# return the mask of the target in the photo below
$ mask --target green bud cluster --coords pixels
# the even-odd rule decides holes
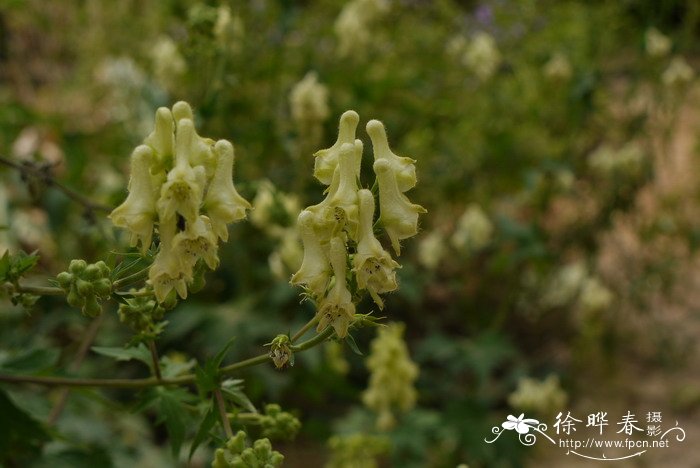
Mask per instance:
[[[215,451],[215,457],[212,463],[212,468],[275,468],[281,466],[284,459],[282,454],[273,450],[269,439],[265,438],[256,440],[251,447],[246,447],[246,433],[240,430],[237,434],[229,439],[224,448],[220,448]]]
[[[301,427],[300,421],[290,413],[282,411],[281,407],[277,404],[268,404],[265,408],[265,415],[260,416],[260,422],[262,429],[262,436],[274,439],[284,439],[289,440],[294,439]]]
[[[102,260],[90,265],[83,259],[73,259],[70,264],[68,270],[57,275],[58,284],[66,293],[67,303],[73,307],[80,308],[83,314],[90,317],[95,317],[100,314],[102,310],[100,302],[110,296],[112,289],[112,284],[109,277],[110,273],[109,267]]]
[[[266,344],[265,346],[270,346],[270,357],[277,369],[283,369],[286,365],[293,366],[294,364],[294,354],[291,348],[292,344],[289,335],[281,334],[275,337],[271,342]]]
[[[360,115],[353,111],[347,111],[341,116],[337,141],[333,146],[315,153],[314,176],[322,183],[328,186],[325,199],[321,203],[308,207],[299,214],[297,225],[304,249],[302,266],[291,278],[291,284],[304,286],[309,296],[317,302],[319,321],[317,330],[321,331],[329,326],[333,327],[338,337],[345,337],[355,314],[355,305],[348,284],[357,285],[358,290],[366,290],[381,309],[384,304],[379,295],[398,289],[395,270],[400,266],[382,246],[374,232],[375,199],[371,190],[361,188],[359,182],[363,148],[362,140],[354,138]],[[371,119],[366,128],[372,142],[374,157],[373,167],[379,192],[379,224],[386,231],[396,255],[400,255],[400,241],[416,235],[418,230],[418,216],[427,210],[410,202],[404,193],[414,187],[417,182],[414,159],[398,156],[391,151],[383,123]]]
[[[378,413],[377,426],[379,430],[390,430],[395,424],[394,411],[397,409],[404,412],[408,411],[415,405],[417,393],[414,387],[414,383],[418,375],[418,367],[411,361],[408,350],[403,338],[404,325],[399,323],[391,323],[385,327],[379,329],[378,336],[371,342],[371,353],[366,362],[371,374],[369,385],[361,397],[366,406]]]
[[[131,234],[131,246],[137,246],[140,242],[142,253],[150,248],[154,232],[159,233],[160,249],[149,271],[149,281],[159,302],[163,302],[173,290],[184,299],[195,280],[195,266],[204,262],[211,270],[218,266],[218,240],[228,240],[227,224],[243,219],[251,205],[239,195],[233,184],[234,147],[228,140],[215,141],[198,135],[195,130],[193,112],[188,103],[178,102],[170,109],[164,107],[157,109],[154,130],[131,155],[131,175],[128,198],[111,213],[110,217],[115,226],[127,229]]]
[[[166,308],[151,297],[134,297],[125,299],[125,303],[119,305],[118,313],[120,321],[132,329],[135,333],[148,333],[154,331],[154,325],[163,318]]]

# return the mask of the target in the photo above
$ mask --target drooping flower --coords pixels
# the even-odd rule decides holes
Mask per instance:
[[[315,160],[314,165],[314,176],[322,183],[326,185],[331,185],[338,162],[341,148],[343,144],[353,144],[355,141],[355,134],[357,126],[359,122],[359,115],[354,111],[350,110],[345,112],[341,116],[339,126],[337,141],[329,148],[317,151],[314,155]],[[359,177],[361,158],[361,152],[359,157],[355,162],[355,169],[356,177]]]
[[[400,240],[412,237],[418,233],[418,215],[428,211],[421,206],[414,204],[400,191],[392,164],[386,158],[375,161],[373,168],[378,180],[380,207],[380,221],[390,238],[393,247],[397,255],[400,255]]]
[[[451,242],[454,247],[461,250],[466,250],[470,252],[475,252],[481,250],[490,243],[492,238],[494,229],[493,224],[480,206],[476,204],[471,204],[460,217],[457,223],[456,229],[451,238]]]
[[[406,192],[415,186],[417,182],[415,163],[416,161],[407,157],[401,157],[393,153],[389,147],[387,135],[384,125],[379,120],[372,120],[367,123],[366,129],[371,139],[372,143],[375,162],[381,159],[383,159],[389,162],[397,180],[398,186],[401,192]]]
[[[177,130],[175,150],[175,167],[168,172],[167,179],[161,189],[161,196],[157,203],[157,208],[161,222],[174,218],[179,213],[186,221],[194,223],[198,217],[206,180],[205,169],[201,166],[191,167],[189,160],[189,155],[195,135],[193,122],[188,119],[183,119],[177,122]]]
[[[338,237],[334,237],[330,243],[329,257],[333,272],[335,282],[331,290],[325,298],[321,301],[319,309],[317,313],[320,318],[317,328],[318,333],[324,330],[331,325],[339,338],[343,338],[347,335],[349,326],[355,314],[355,306],[352,300],[352,296],[347,287],[346,277],[347,265],[346,261],[347,257],[347,250],[345,244],[342,239]]]
[[[297,225],[303,245],[304,253],[301,267],[292,277],[290,282],[294,285],[306,285],[309,290],[318,297],[322,297],[326,290],[331,271],[328,258],[322,247],[314,228],[315,215],[307,210],[303,210],[299,215]]]
[[[126,200],[119,206],[113,210],[109,216],[115,226],[128,229],[131,233],[130,246],[136,246],[140,240],[142,253],[147,251],[151,244],[156,211],[156,201],[150,173],[150,167],[153,157],[153,152],[149,146],[141,145],[134,150],[131,157],[131,170],[132,176],[129,182],[129,193]]]
[[[217,158],[217,165],[203,205],[211,220],[214,232],[225,242],[228,238],[227,224],[245,218],[247,210],[252,208],[249,202],[239,195],[233,183],[232,175],[234,160],[234,149],[232,144],[225,140],[219,140],[213,148]]]
[[[192,281],[192,268],[173,248],[173,241],[177,227],[174,218],[171,222],[159,223],[160,245],[160,250],[149,270],[149,277],[148,281],[153,287],[154,293],[159,303],[163,303],[174,288],[177,293],[182,299],[186,299],[187,295],[187,283]]]
[[[185,230],[179,232],[173,237],[172,246],[176,253],[181,256],[184,262],[192,268],[200,258],[204,260],[208,267],[213,270],[219,265],[219,259],[217,253],[217,237],[213,230],[211,220],[206,216],[200,215],[194,223],[187,222]]]
[[[483,81],[488,80],[497,70],[501,62],[501,56],[493,36],[485,32],[478,32],[473,38],[464,54],[463,59],[464,63]]]
[[[666,56],[670,52],[672,45],[671,39],[659,31],[658,29],[651,27],[645,33],[645,48],[648,55],[655,58]]]
[[[693,69],[682,56],[677,56],[672,59],[670,64],[662,75],[662,80],[665,85],[669,87],[678,87],[686,84],[693,80],[695,73]]]
[[[384,249],[374,235],[373,230],[373,219],[375,208],[374,198],[370,190],[362,189],[358,194],[360,202],[359,227],[357,251],[353,259],[353,270],[356,274],[358,287],[362,289],[367,289],[376,304],[382,309],[384,304],[379,294],[397,290],[397,285],[395,269],[400,267],[398,263],[392,259],[390,254]]]

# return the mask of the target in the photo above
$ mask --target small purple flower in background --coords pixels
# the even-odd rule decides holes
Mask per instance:
[[[519,434],[527,434],[531,428],[536,427],[539,423],[539,421],[535,419],[524,419],[524,413],[523,413],[517,417],[510,415],[507,416],[507,421],[502,423],[502,427],[507,430],[511,430],[515,429]]]
[[[478,22],[483,25],[490,25],[493,20],[493,10],[491,6],[483,4],[476,9],[475,13],[475,17]]]

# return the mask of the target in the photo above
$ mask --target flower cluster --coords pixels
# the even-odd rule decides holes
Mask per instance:
[[[282,454],[273,450],[270,442],[268,438],[259,439],[254,442],[252,447],[246,447],[246,435],[244,431],[239,431],[237,434],[229,439],[224,448],[220,448],[215,451],[215,457],[212,463],[212,468],[272,468],[281,466],[284,459]]]
[[[338,38],[338,51],[340,56],[344,57],[356,54],[360,55],[365,50],[371,39],[370,28],[389,11],[389,0],[353,0],[345,4],[336,20],[334,26],[335,32]]]
[[[522,378],[518,381],[517,388],[514,392],[509,395],[508,402],[512,407],[523,411],[535,413],[544,416],[552,415],[558,411],[562,410],[566,404],[568,398],[566,393],[561,387],[558,376],[554,375],[550,375],[545,380],[539,380],[532,378]]]
[[[368,388],[363,394],[362,398],[365,405],[378,413],[377,426],[379,430],[389,430],[395,425],[394,408],[404,412],[411,409],[415,404],[417,396],[416,391],[413,385],[418,375],[418,367],[411,361],[406,344],[403,339],[404,325],[399,323],[392,323],[378,331],[378,336],[371,342],[371,353],[366,363],[371,372],[370,382]]]
[[[72,260],[68,270],[57,275],[57,281],[60,287],[66,292],[68,304],[74,307],[79,307],[84,315],[91,317],[95,317],[100,314],[102,310],[100,301],[109,297],[112,290],[112,284],[109,278],[110,270],[108,266],[102,261],[89,265],[83,260]]]
[[[202,260],[211,270],[218,265],[218,239],[226,241],[228,237],[227,224],[243,219],[251,205],[237,193],[232,180],[234,149],[231,143],[225,140],[214,141],[200,136],[195,132],[192,109],[186,102],[178,102],[170,109],[163,107],[156,111],[155,129],[131,155],[131,175],[128,198],[111,213],[110,217],[115,226],[130,230],[132,247],[139,244],[144,254],[150,247],[155,229],[160,238],[160,249],[149,271],[149,281],[159,302],[163,302],[173,290],[184,299],[187,295],[188,284],[192,282],[195,265]]]
[[[383,299],[378,295],[398,289],[395,270],[400,266],[377,239],[374,232],[375,200],[372,191],[360,188],[359,183],[363,146],[361,141],[354,138],[359,117],[355,111],[348,111],[341,115],[338,138],[334,145],[315,154],[314,176],[328,187],[325,199],[318,204],[308,207],[299,214],[297,228],[305,251],[300,269],[292,276],[291,283],[305,286],[307,295],[318,304],[318,332],[332,325],[339,338],[344,338],[355,313],[352,288],[355,284],[358,290],[366,290],[379,307],[383,309]],[[372,119],[366,126],[372,142],[375,162],[373,166],[379,193],[379,224],[386,231],[396,254],[400,256],[400,241],[416,235],[418,228],[418,215],[427,211],[422,207],[410,202],[404,193],[416,185],[415,160],[395,155],[389,147],[385,129],[381,122]]]
[[[292,117],[301,136],[309,140],[310,143],[317,144],[321,137],[322,133],[322,124],[328,117],[330,113],[328,106],[328,88],[319,82],[316,72],[308,72],[302,80],[295,85],[291,91],[289,99]]]
[[[129,327],[136,333],[152,333],[156,330],[158,322],[163,319],[167,306],[166,304],[159,304],[150,296],[125,298],[123,303],[119,304],[118,314],[120,321]]]

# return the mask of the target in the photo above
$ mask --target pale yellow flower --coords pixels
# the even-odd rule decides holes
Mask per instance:
[[[335,282],[329,293],[321,302],[317,313],[320,318],[317,328],[318,333],[324,330],[331,325],[339,338],[343,338],[347,335],[349,326],[355,314],[355,306],[352,300],[352,296],[350,292],[347,288],[346,278],[347,264],[347,250],[343,240],[338,237],[334,237],[330,243],[329,257],[333,272]]]

